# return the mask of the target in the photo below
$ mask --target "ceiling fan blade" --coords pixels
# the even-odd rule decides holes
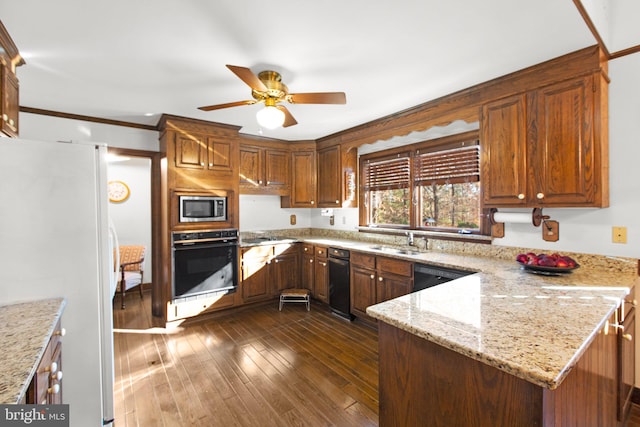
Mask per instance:
[[[209,111],[226,108],[247,105],[251,105],[256,103],[258,101],[254,100],[246,100],[244,101],[240,101],[222,104],[213,105],[209,106],[197,107],[201,110],[205,111]]]
[[[275,107],[282,111],[285,115],[285,119],[283,125],[281,126],[286,127],[292,126],[297,124],[297,122],[287,108],[281,105],[278,105]]]
[[[228,68],[235,74],[252,89],[259,92],[266,92],[268,89],[258,77],[248,68],[239,66],[229,65],[227,63],[226,67]]]
[[[287,101],[291,103],[306,104],[346,104],[346,96],[344,92],[321,92],[317,93],[306,93],[290,94],[286,96]]]

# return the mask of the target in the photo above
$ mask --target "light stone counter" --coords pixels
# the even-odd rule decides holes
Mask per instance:
[[[559,276],[543,276],[524,271],[514,260],[516,253],[525,249],[498,247],[490,245],[460,245],[460,252],[420,251],[413,255],[399,254],[383,250],[371,250],[372,243],[331,236],[311,236],[299,236],[295,241],[372,253],[416,262],[477,272],[469,276],[368,307],[366,312],[372,317],[540,386],[550,389],[556,389],[575,365],[598,332],[618,307],[633,285],[639,284],[636,259],[570,253],[582,267],[570,273]],[[478,256],[481,252],[492,256]]]
[[[24,397],[39,362],[54,331],[54,328],[61,316],[66,302],[62,297],[0,306],[0,340],[2,347],[0,354],[0,404],[17,404]]]

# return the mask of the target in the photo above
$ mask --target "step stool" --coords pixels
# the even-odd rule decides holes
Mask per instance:
[[[279,303],[279,311],[281,311],[284,303],[287,302],[297,302],[306,304],[307,311],[310,311],[310,291],[307,289],[303,289],[293,288],[281,291]]]

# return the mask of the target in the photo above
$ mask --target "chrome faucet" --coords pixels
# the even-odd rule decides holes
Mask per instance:
[[[408,232],[406,233],[407,237],[407,242],[409,246],[414,246],[414,237],[413,232]]]

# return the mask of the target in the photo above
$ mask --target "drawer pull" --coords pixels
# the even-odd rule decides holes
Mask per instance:
[[[58,366],[57,362],[52,362],[49,366],[45,368],[45,372],[51,372],[52,374],[58,371]]]
[[[51,379],[59,381],[62,380],[63,376],[63,375],[62,371],[57,371],[59,372],[53,373],[51,375]]]
[[[58,384],[54,384],[52,387],[48,388],[47,393],[50,394],[58,394],[60,391],[60,385]]]
[[[633,339],[632,335],[630,334],[624,334],[622,335],[623,339],[630,341],[634,340]]]
[[[66,330],[65,328],[61,328],[61,329],[55,332],[54,335],[57,335],[63,337],[66,335]]]

